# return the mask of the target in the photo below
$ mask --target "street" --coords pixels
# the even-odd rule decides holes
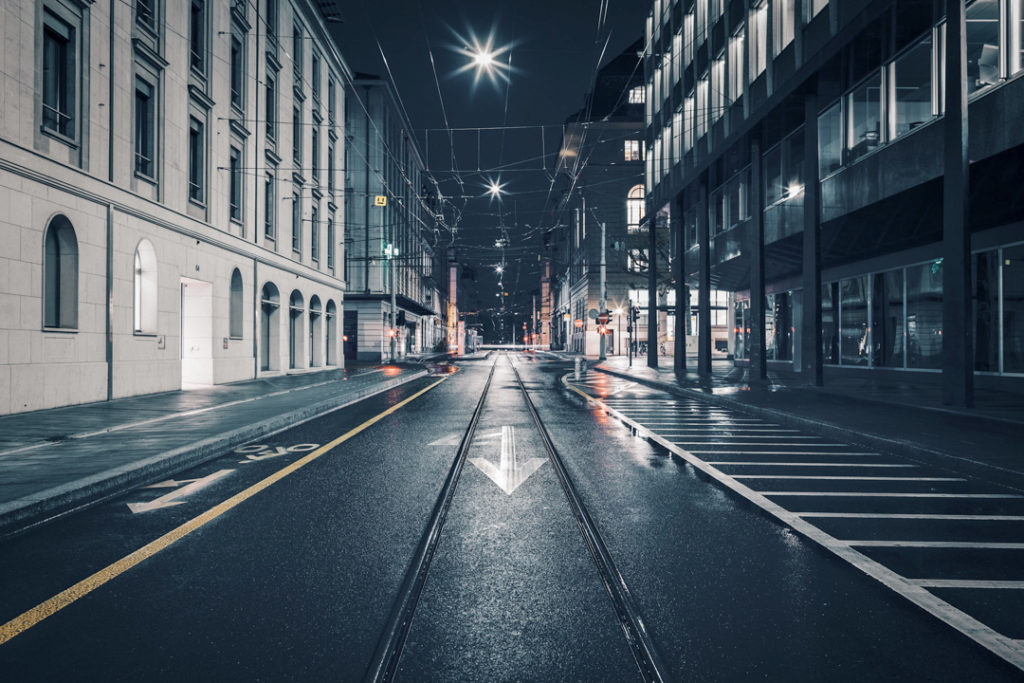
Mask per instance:
[[[692,464],[642,437],[602,409],[589,406],[561,382],[571,366],[539,354],[496,354],[459,364],[455,374],[423,378],[239,448],[174,477],[5,539],[0,546],[1,671],[5,680],[359,680],[374,670],[397,680],[723,680],[1013,680],[1020,672],[878,581],[762,511]],[[513,363],[611,565],[601,565],[557,474],[517,381]],[[665,412],[653,390],[624,386],[613,396],[619,405],[642,401]],[[459,454],[465,457],[446,506],[437,507]],[[440,525],[424,564],[416,559],[433,522]],[[1014,557],[996,562],[1002,579],[1020,574]],[[1008,603],[987,606],[1003,622],[1020,612]],[[411,621],[395,620],[395,604],[411,597]],[[639,622],[651,648],[647,656],[630,635]],[[473,430],[467,430],[488,380],[490,385]],[[933,537],[949,536],[949,521],[937,521]],[[422,574],[420,589],[410,592],[409,574]],[[621,585],[608,587],[609,571],[621,576]],[[770,478],[757,489],[780,490]],[[145,558],[123,561],[146,546]]]

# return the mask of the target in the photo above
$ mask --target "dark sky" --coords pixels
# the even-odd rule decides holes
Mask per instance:
[[[547,171],[553,170],[564,120],[582,106],[606,42],[605,62],[619,54],[641,35],[649,0],[520,0],[501,2],[458,0],[354,0],[344,3],[344,22],[337,31],[343,55],[353,70],[388,76],[380,52],[387,58],[395,84],[428,159],[431,172],[454,205],[447,213],[450,219],[460,212],[455,240],[459,260],[475,267],[482,319],[503,300],[520,313],[529,313],[530,294],[539,287],[540,232],[553,220],[543,212],[551,181]],[[493,81],[484,74],[474,85],[476,70],[458,72],[470,59],[458,50],[473,38],[502,51],[495,59],[504,64],[511,60],[510,78]],[[510,296],[499,297],[494,266],[502,260],[503,252],[493,246],[503,235],[502,226],[507,229],[505,288]],[[507,193],[501,202],[484,196],[488,179],[500,179]],[[496,128],[483,131],[452,131],[457,174],[453,172],[452,148],[446,128]],[[489,337],[495,323],[487,321],[484,330]],[[431,67],[431,52],[436,66],[437,80]],[[507,126],[532,126],[513,130]]]

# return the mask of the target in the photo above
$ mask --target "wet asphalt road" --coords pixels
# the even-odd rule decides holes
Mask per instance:
[[[285,477],[211,518],[208,522],[0,646],[0,680],[294,681],[359,680],[366,671],[490,369],[491,359],[462,363],[459,372]],[[570,476],[643,615],[674,680],[889,680],[982,681],[1019,680],[1017,671],[857,570],[811,543],[605,414],[588,408],[558,382],[568,365],[517,354],[514,359]],[[506,358],[501,357],[400,658],[397,678],[405,681],[640,680],[620,623],[548,460],[530,420]],[[0,543],[0,624],[9,620],[302,458],[436,381],[430,377],[302,425],[175,477],[177,486],[143,489]],[[176,505],[132,512],[127,503],[150,503],[192,484],[198,485]]]

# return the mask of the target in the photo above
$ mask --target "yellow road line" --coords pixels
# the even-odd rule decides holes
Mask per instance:
[[[444,377],[303,457],[135,551],[84,579],[58,594],[0,626],[0,644],[4,643],[79,599],[152,556],[270,486],[320,457],[435,387],[449,377]]]

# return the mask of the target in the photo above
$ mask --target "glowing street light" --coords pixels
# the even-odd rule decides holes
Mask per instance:
[[[486,187],[486,192],[490,197],[491,200],[496,199],[501,199],[501,195],[506,193],[505,187],[506,183],[500,183],[500,177],[496,180],[492,179],[488,179]]]
[[[500,266],[500,265],[495,268],[495,272],[499,274],[501,274],[503,271],[503,266]]]
[[[461,44],[453,47],[457,51],[469,59],[467,63],[455,71],[456,74],[471,70],[475,70],[473,86],[476,86],[482,76],[486,76],[495,86],[500,79],[508,82],[511,70],[511,58],[506,60],[503,56],[511,50],[512,45],[498,46],[494,45],[494,37],[493,32],[483,41],[471,31],[466,38],[453,30],[453,33]]]

